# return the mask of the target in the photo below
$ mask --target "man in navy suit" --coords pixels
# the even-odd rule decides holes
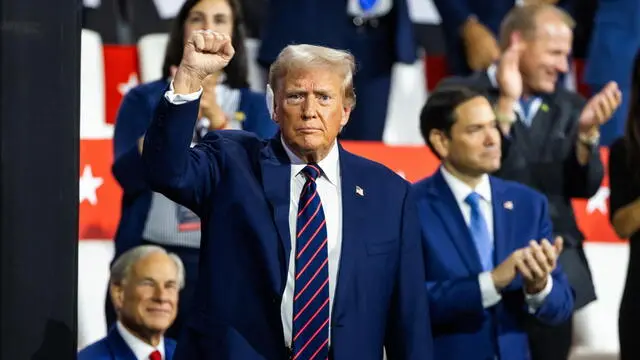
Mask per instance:
[[[552,227],[546,197],[523,185],[486,175],[500,168],[501,139],[494,113],[487,98],[465,87],[452,86],[439,89],[430,96],[421,114],[421,131],[430,148],[442,161],[442,166],[430,177],[415,184],[424,248],[426,288],[429,295],[435,355],[438,360],[483,360],[490,359],[513,360],[529,360],[530,356],[523,320],[528,311],[544,323],[555,324],[568,320],[573,308],[573,293],[564,274],[557,265],[557,258],[562,249],[562,239],[558,237],[551,245]]]
[[[112,265],[110,279],[110,293],[117,315],[118,321],[109,331],[106,337],[79,352],[77,360],[171,360],[176,347],[176,342],[163,336],[174,320],[177,312],[179,290],[184,284],[184,265],[177,255],[167,253],[163,248],[152,245],[142,245],[131,249],[121,255]]]
[[[411,64],[416,61],[416,44],[413,32],[413,25],[410,19],[407,0],[270,0],[261,39],[261,45],[258,60],[266,69],[270,66],[284,47],[290,44],[311,44],[349,50],[356,58],[358,71],[353,80],[360,100],[367,105],[356,107],[351,114],[349,123],[341,133],[342,139],[381,141],[383,136],[387,113],[391,82],[392,66],[397,62]]]
[[[415,290],[423,284],[423,264],[417,212],[409,184],[384,166],[356,156],[344,150],[336,140],[337,134],[347,122],[355,101],[353,82],[354,58],[346,52],[310,45],[289,46],[283,50],[270,69],[269,81],[272,91],[273,119],[281,129],[274,138],[264,141],[244,131],[213,131],[192,149],[190,145],[203,78],[225,67],[234,52],[228,36],[209,31],[193,32],[185,47],[182,62],[172,83],[156,111],[155,117],[145,136],[142,159],[152,189],[191,209],[202,219],[201,265],[194,305],[185,335],[179,341],[175,359],[292,359],[380,360],[385,349],[389,359],[432,359],[427,293]]]

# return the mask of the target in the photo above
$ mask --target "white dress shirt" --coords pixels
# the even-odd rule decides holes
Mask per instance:
[[[328,242],[329,297],[329,315],[332,311],[339,263],[341,251],[342,235],[342,218],[341,185],[338,145],[334,144],[328,155],[317,164],[323,172],[316,180],[318,194],[321,200],[326,222]],[[286,346],[292,346],[293,301],[295,284],[295,265],[297,216],[299,200],[306,178],[301,172],[307,164],[296,156],[281,139],[284,148],[291,162],[291,169],[289,223],[291,246],[287,279],[281,305],[281,316],[284,332]],[[331,329],[331,320],[329,320],[329,329]]]
[[[161,355],[161,359],[166,359],[165,354],[164,337],[161,337],[160,341],[157,347],[154,347],[147,343],[146,343],[134,335],[119,321],[116,323],[117,330],[125,342],[134,354],[137,360],[149,360],[150,355],[157,350]]]
[[[470,205],[466,203],[465,199],[474,191],[480,195],[480,208],[488,229],[491,241],[495,243],[494,236],[494,227],[490,180],[488,175],[483,175],[475,190],[454,176],[441,165],[440,170],[445,181],[451,190],[461,211],[467,226],[470,226],[471,210]],[[478,278],[482,299],[483,308],[488,308],[493,306],[500,302],[502,298],[496,288],[491,275],[491,271],[486,271],[479,274]],[[539,293],[530,295],[525,293],[525,300],[529,307],[529,312],[534,313],[542,305],[545,299],[551,291],[553,280],[549,275],[546,287]],[[493,264],[497,266],[500,264]]]

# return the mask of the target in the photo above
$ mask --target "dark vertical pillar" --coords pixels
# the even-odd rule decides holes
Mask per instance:
[[[76,351],[77,255],[79,113],[81,0],[0,0],[0,359],[74,359]]]

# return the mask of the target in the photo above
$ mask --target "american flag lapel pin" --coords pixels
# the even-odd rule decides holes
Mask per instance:
[[[356,186],[355,191],[357,195],[363,197],[364,195],[364,191],[360,186]]]
[[[512,201],[508,201],[504,202],[504,208],[508,210],[512,210],[514,206],[514,205]]]

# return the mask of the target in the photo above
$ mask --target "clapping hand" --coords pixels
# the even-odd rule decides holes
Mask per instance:
[[[525,285],[525,292],[529,294],[536,294],[543,290],[547,284],[548,277],[557,265],[557,260],[563,248],[563,241],[561,237],[557,237],[553,246],[546,238],[538,242],[534,240],[530,241],[529,246],[523,249],[521,255],[516,262],[516,269],[522,275]]]
[[[615,111],[620,106],[622,99],[622,94],[617,83],[612,81],[607,84],[601,91],[589,99],[583,110],[579,120],[580,128],[579,126],[580,133],[590,135],[590,133],[598,129],[599,126],[607,122],[611,117]]]
[[[522,95],[523,89],[523,79],[520,70],[520,59],[524,46],[517,35],[513,35],[511,44],[502,55],[496,73],[496,79],[498,83],[501,95],[506,97],[513,101],[519,100]]]

